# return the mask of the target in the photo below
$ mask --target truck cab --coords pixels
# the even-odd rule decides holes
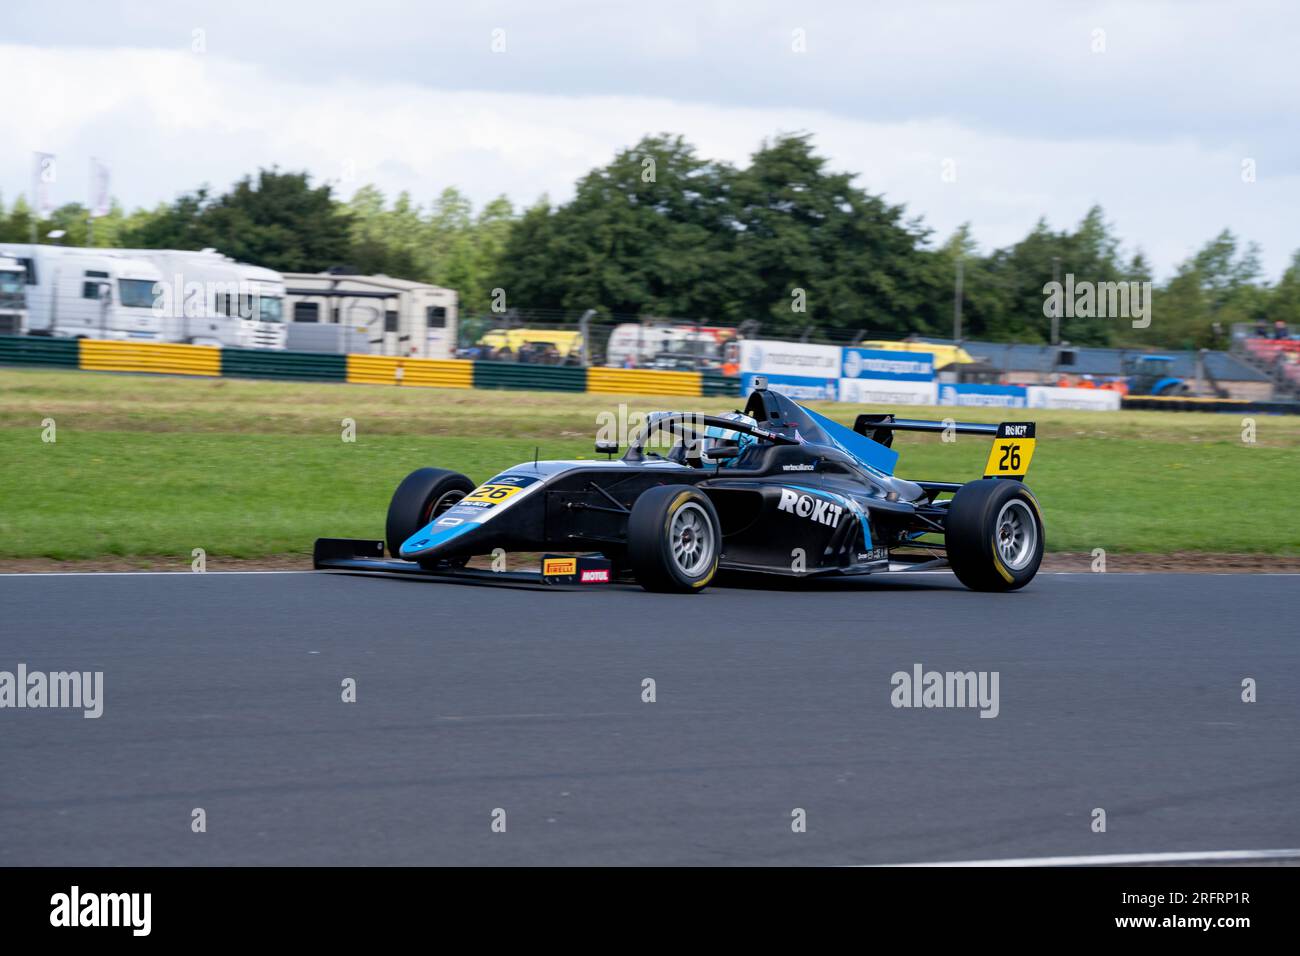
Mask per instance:
[[[23,268],[26,294],[27,328],[28,334],[66,338],[162,341],[163,323],[156,306],[162,274],[148,262],[136,259],[119,250],[76,248],[47,245],[0,244],[0,255],[18,262]]]
[[[223,347],[284,349],[287,338],[283,314],[285,289],[282,275],[272,270],[239,262],[210,249],[198,251],[137,249],[125,251],[130,255],[150,263],[160,271],[163,278],[164,294],[161,308],[168,341]]]

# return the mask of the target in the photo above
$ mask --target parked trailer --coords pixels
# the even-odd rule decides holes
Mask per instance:
[[[698,369],[735,367],[739,360],[738,349],[739,333],[734,327],[700,326],[686,323],[666,324],[622,323],[613,328],[606,347],[605,364],[611,366],[625,366]]]
[[[115,250],[0,243],[0,255],[18,262],[23,267],[26,296],[28,334],[44,336],[125,340],[165,341],[162,317],[154,310],[156,288],[163,277],[155,265]]]
[[[198,251],[131,249],[121,252],[153,264],[161,272],[163,283],[158,302],[167,341],[224,347],[285,349],[287,335],[284,319],[285,284],[280,272],[237,261],[212,249]]]
[[[0,334],[17,335],[26,333],[26,270],[23,264],[12,258],[0,256]]]
[[[332,324],[366,338],[370,351],[378,354],[452,359],[457,345],[457,292],[433,285],[381,275],[356,275],[337,270],[323,273],[286,273],[286,310],[291,347],[316,348],[312,343],[331,340],[329,335],[321,339],[318,326]],[[343,335],[338,336],[338,350],[343,350]]]
[[[230,347],[281,349],[286,345],[283,318],[284,284],[278,272],[236,261],[210,249],[201,251],[83,248],[46,245],[0,244],[0,255],[15,259],[25,268],[29,333],[56,337],[130,339]]]

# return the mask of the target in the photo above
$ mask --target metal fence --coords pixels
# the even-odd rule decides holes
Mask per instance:
[[[545,365],[593,366],[699,372],[715,375],[736,373],[739,364],[738,343],[742,338],[772,338],[816,344],[851,345],[870,339],[897,339],[899,334],[866,328],[852,331],[824,330],[812,326],[802,330],[765,330],[766,323],[754,318],[730,324],[716,320],[655,315],[610,313],[592,309],[584,312],[541,309],[514,309],[500,313],[461,314],[459,321],[457,358]]]

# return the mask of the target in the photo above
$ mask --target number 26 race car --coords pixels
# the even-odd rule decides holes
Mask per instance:
[[[616,442],[596,442],[608,459],[527,462],[508,469],[480,486],[454,471],[428,467],[413,472],[397,487],[388,510],[385,541],[320,538],[315,545],[315,567],[328,569],[487,576],[464,568],[470,557],[504,552],[566,552],[541,558],[541,582],[587,583],[629,576],[649,591],[692,593],[702,591],[721,572],[786,576],[859,575],[950,567],[964,585],[979,591],[1011,591],[1025,586],[1038,572],[1045,534],[1038,502],[1023,483],[1036,443],[1034,423],[971,424],[897,419],[893,414],[859,415],[851,430],[758,383],[742,412],[723,416],[683,412],[654,412],[617,459]],[[896,478],[893,435],[901,431],[942,433],[989,435],[995,440],[982,478],[962,483]]]

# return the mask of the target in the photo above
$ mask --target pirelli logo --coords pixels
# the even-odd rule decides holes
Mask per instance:
[[[984,470],[984,477],[989,478],[995,477],[1021,479],[1027,473],[1036,443],[1034,422],[1006,422],[999,425],[996,437]]]
[[[542,572],[544,576],[571,576],[577,573],[577,558],[546,558],[543,562]]]
[[[598,554],[588,554],[577,556],[555,555],[543,555],[541,562],[541,582],[550,585],[574,585],[607,584],[614,580],[614,572],[612,564],[608,558]]]

